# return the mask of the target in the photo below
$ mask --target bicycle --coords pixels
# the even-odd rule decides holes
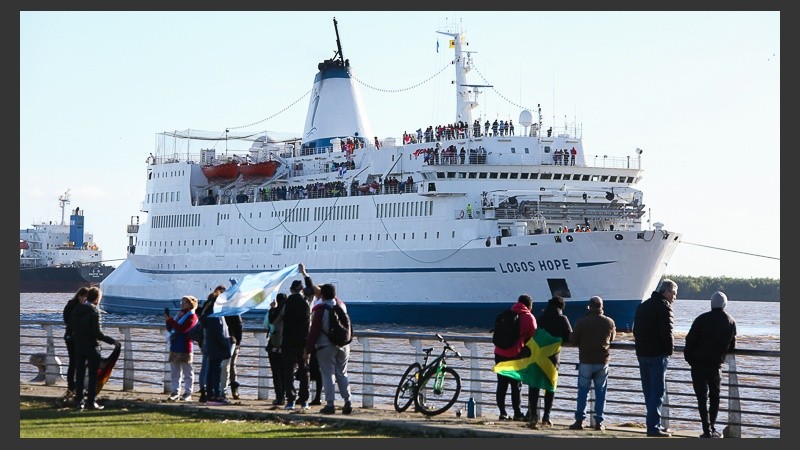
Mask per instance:
[[[453,368],[447,366],[447,358],[455,356],[463,360],[461,354],[450,346],[450,345],[438,332],[436,336],[444,345],[441,354],[428,363],[433,348],[422,349],[425,354],[423,363],[414,362],[407,369],[403,375],[397,387],[394,399],[394,407],[397,412],[405,412],[413,402],[416,406],[416,410],[427,416],[432,416],[440,414],[446,411],[456,402],[461,391],[461,377]]]

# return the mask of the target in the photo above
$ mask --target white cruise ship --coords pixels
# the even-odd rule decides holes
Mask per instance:
[[[520,110],[513,133],[472,117],[482,85],[469,84],[467,77],[473,63],[463,32],[438,31],[449,38],[454,51],[456,111],[452,121],[402,138],[376,138],[372,133],[350,61],[343,57],[335,21],[337,51],[334,57],[318,64],[302,135],[279,136],[263,132],[159,132],[156,151],[147,158],[147,184],[141,210],[128,227],[128,258],[100,284],[104,292],[103,308],[112,313],[159,313],[164,307],[177,308],[182,295],[190,294],[202,299],[217,285],[249,274],[276,270],[303,262],[316,283],[334,283],[356,323],[491,328],[496,313],[512,304],[522,292],[532,294],[536,315],[552,295],[564,296],[571,321],[583,314],[590,296],[603,296],[607,313],[622,331],[631,328],[636,306],[654,290],[682,236],[659,224],[643,224],[644,198],[636,186],[643,176],[641,150],[632,149],[630,155],[600,157],[586,153],[577,132],[544,124],[541,111]]]

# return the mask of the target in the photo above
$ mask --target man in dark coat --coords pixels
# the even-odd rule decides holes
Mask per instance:
[[[666,391],[666,372],[669,360],[673,352],[674,339],[673,335],[674,319],[672,304],[677,296],[677,284],[672,280],[664,279],[659,286],[658,290],[653,292],[650,298],[638,306],[635,315],[633,332],[635,341],[635,349],[639,365],[642,388],[645,400],[647,437],[668,437],[672,435],[661,423],[661,413]]]
[[[93,287],[88,290],[85,303],[75,305],[70,316],[70,327],[75,344],[76,369],[75,378],[75,404],[78,409],[103,409],[104,407],[96,403],[98,371],[101,360],[101,348],[99,340],[118,347],[122,345],[114,339],[104,334],[100,326],[100,314],[98,307],[102,297],[101,289]],[[87,402],[84,402],[84,389],[87,369],[88,371],[88,382],[86,398]]]
[[[283,327],[281,347],[283,358],[282,365],[283,375],[282,379],[286,400],[285,410],[295,410],[295,402],[299,401],[302,410],[308,410],[309,388],[310,381],[308,367],[303,356],[310,326],[311,308],[302,293],[304,287],[302,280],[294,280],[290,287],[290,294],[287,298],[284,307]],[[299,392],[295,387],[294,382],[295,374],[299,380]],[[300,263],[299,270],[304,273],[304,266]]]
[[[736,324],[734,319],[724,311],[728,300],[724,293],[718,291],[711,295],[711,310],[699,315],[693,322],[685,340],[684,357],[691,367],[691,377],[701,419],[703,434],[699,437],[708,438],[718,438],[722,435],[714,428],[719,409],[721,382],[721,366],[725,361],[727,354],[735,349]]]

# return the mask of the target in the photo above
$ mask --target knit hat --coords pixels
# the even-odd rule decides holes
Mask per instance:
[[[594,296],[590,298],[588,307],[591,309],[595,309],[598,310],[603,308],[603,299],[598,296]]]
[[[727,302],[727,297],[722,291],[718,291],[713,293],[711,297],[711,307],[712,309],[716,308],[720,308],[725,309]]]

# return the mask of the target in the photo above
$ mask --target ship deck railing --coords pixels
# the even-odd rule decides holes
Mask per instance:
[[[739,348],[729,355],[724,365],[718,429],[727,428],[728,437],[748,437],[780,432],[780,357],[780,351]],[[359,331],[357,323],[352,344],[348,372],[354,403],[363,408],[392,404],[397,383],[410,363],[422,360],[424,347],[439,345],[434,333]],[[170,392],[169,335],[164,326],[141,324],[134,325],[104,323],[104,332],[122,342],[122,353],[108,383],[127,392],[143,387],[161,389],[166,397]],[[65,385],[64,377],[68,355],[63,339],[64,327],[61,321],[20,319],[20,381],[39,381],[49,385]],[[490,333],[481,334],[442,334],[463,356],[463,361],[453,357],[447,361],[462,377],[462,387],[459,403],[474,397],[477,417],[496,416],[494,358]],[[619,336],[611,345],[610,371],[605,409],[606,423],[644,423],[646,415],[634,345]],[[237,364],[237,378],[240,394],[267,401],[274,395],[270,366],[266,350],[267,334],[263,328],[246,324]],[[667,392],[662,413],[662,425],[669,427],[671,423],[701,429],[688,364],[681,358],[683,346],[676,345],[667,374]],[[577,375],[577,347],[563,347],[552,418],[570,421],[574,418]],[[590,390],[587,419],[593,421],[594,390]],[[193,368],[199,373],[201,353],[195,345]],[[102,354],[109,354],[112,347],[104,344]]]

